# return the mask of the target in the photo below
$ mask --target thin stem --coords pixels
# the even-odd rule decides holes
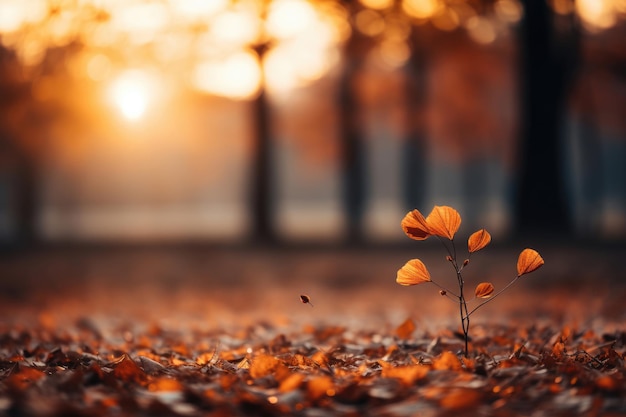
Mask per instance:
[[[459,296],[453,292],[444,287],[433,280],[431,278],[431,281],[429,281],[438,287],[442,290],[446,292],[446,295],[449,295],[447,294],[454,296],[454,301],[458,300]]]
[[[477,310],[494,299],[509,288],[510,287],[520,278],[520,276],[516,276],[516,277],[494,295],[477,306],[475,307],[468,313],[466,315],[467,318]]]

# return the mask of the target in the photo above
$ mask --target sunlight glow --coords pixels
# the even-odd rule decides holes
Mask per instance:
[[[139,70],[128,70],[119,76],[113,83],[111,87],[111,95],[114,102],[124,116],[130,120],[136,120],[142,117],[145,113],[148,107],[152,95],[153,81],[149,75],[143,71]]]
[[[361,4],[366,7],[371,9],[380,10],[388,8],[392,6],[393,6],[394,0],[360,0]]]
[[[372,37],[376,36],[380,34],[384,31],[386,26],[385,21],[381,14],[375,11],[371,10],[361,10],[356,16],[355,20],[355,24],[358,30],[364,34]]]
[[[194,20],[198,20],[206,18],[225,8],[228,4],[228,0],[177,0],[175,1],[171,1],[170,4],[174,11],[183,16]]]
[[[270,35],[280,39],[285,39],[293,37],[307,28],[314,21],[316,14],[311,4],[303,0],[278,0],[271,4],[266,23],[266,29]]]
[[[148,43],[154,40],[157,34],[165,28],[169,22],[169,13],[166,5],[155,3],[140,3],[138,4],[121,7],[112,11],[112,25],[114,30],[126,33],[132,43],[139,45]]]
[[[575,4],[576,9],[582,20],[586,28],[592,31],[595,31],[599,29],[606,29],[612,27],[616,22],[618,9],[616,7],[617,1],[607,0],[578,0]]]
[[[194,87],[203,92],[239,99],[246,99],[255,95],[259,88],[261,81],[261,73],[257,57],[252,51],[240,51],[220,60],[208,60],[197,65],[193,74],[192,81]]]
[[[109,58],[105,55],[101,54],[97,54],[90,58],[87,64],[87,73],[90,78],[95,81],[101,81],[107,78],[110,73],[111,67],[111,63]]]
[[[478,43],[483,44],[489,44],[495,41],[496,37],[496,31],[494,25],[487,18],[483,17],[476,16],[469,19],[466,23],[466,28],[471,38]]]
[[[437,0],[402,0],[402,7],[405,12],[412,17],[420,19],[425,19],[429,18],[437,13],[441,7],[441,3]]]
[[[494,9],[498,17],[503,19],[512,23],[518,22],[521,18],[523,14],[523,9],[520,3],[514,0],[498,0],[494,5]]]
[[[24,24],[35,23],[40,21],[45,17],[48,12],[48,2],[45,0],[23,0],[19,1],[9,0],[0,0],[0,32],[12,32],[19,29]]]
[[[216,15],[213,19],[209,29],[211,36],[215,39],[216,43],[226,46],[238,47],[255,42],[259,38],[260,32],[260,20],[249,10],[244,9],[240,11],[228,10]]]

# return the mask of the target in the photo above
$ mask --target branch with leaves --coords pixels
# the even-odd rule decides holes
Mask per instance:
[[[491,241],[491,236],[484,228],[473,233],[467,241],[468,257],[459,264],[454,237],[461,224],[461,217],[455,209],[447,206],[435,206],[429,215],[425,217],[417,210],[410,211],[403,219],[401,223],[402,229],[408,237],[414,240],[424,240],[432,236],[438,238],[445,248],[447,252],[446,260],[453,266],[458,286],[458,293],[451,291],[431,278],[430,274],[424,263],[418,259],[410,259],[397,273],[396,283],[405,286],[411,286],[426,283],[431,283],[437,286],[441,295],[449,298],[458,303],[462,330],[464,337],[464,356],[468,356],[470,316],[480,308],[494,299],[513,285],[520,277],[537,269],[544,264],[544,260],[537,251],[527,248],[520,253],[517,264],[517,275],[503,288],[496,292],[493,284],[489,282],[481,282],[476,286],[474,291],[475,299],[484,300],[470,310],[468,306],[468,301],[465,297],[465,282],[461,272],[469,265],[472,254],[486,247]]]

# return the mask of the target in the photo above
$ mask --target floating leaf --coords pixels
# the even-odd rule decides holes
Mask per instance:
[[[405,215],[401,222],[401,226],[406,235],[412,239],[417,240],[424,240],[430,236],[431,234],[429,230],[429,227],[424,216],[416,209],[411,211]]]
[[[302,294],[304,295],[300,295],[300,298],[301,302],[305,304],[310,304],[308,305],[313,306],[313,304],[312,304],[309,296]]]
[[[484,282],[477,285],[475,291],[475,296],[478,298],[488,298],[492,296],[494,291],[494,287],[491,283],[487,282]]]
[[[397,273],[396,282],[401,285],[407,286],[416,285],[423,283],[430,282],[431,280],[430,275],[426,267],[422,261],[418,259],[412,259],[405,264]]]
[[[470,236],[468,240],[468,252],[472,253],[482,249],[488,245],[491,241],[491,235],[485,229],[481,229]]]
[[[452,240],[459,228],[461,223],[461,218],[458,212],[454,209],[448,206],[435,206],[426,219],[426,223],[431,234]]]
[[[534,271],[543,265],[544,261],[538,252],[529,248],[525,248],[520,254],[518,259],[517,266],[518,277],[529,273]]]

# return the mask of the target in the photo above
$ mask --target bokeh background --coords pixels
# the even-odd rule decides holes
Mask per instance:
[[[260,281],[282,285],[328,280],[341,300],[364,300],[349,293],[357,282],[394,282],[395,272],[409,256],[403,245],[413,245],[399,229],[400,220],[409,209],[418,208],[427,214],[434,204],[454,206],[462,214],[464,236],[485,226],[501,246],[498,258],[514,269],[519,242],[552,251],[549,276],[560,284],[582,270],[606,283],[618,278],[626,233],[626,5],[624,0],[85,0],[0,0],[0,241],[3,254],[2,287],[5,298],[21,302],[36,287],[59,291],[81,288],[83,295],[135,282],[159,283],[167,295],[182,284],[212,292],[218,283],[228,283],[232,295],[252,280],[257,295],[241,294],[238,307],[268,303],[269,292],[260,291]],[[291,248],[315,247],[311,258]]]

